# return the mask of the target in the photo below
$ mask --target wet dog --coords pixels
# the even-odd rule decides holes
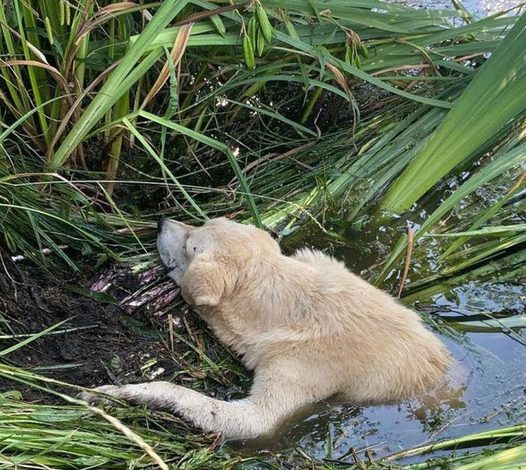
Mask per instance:
[[[104,386],[94,390],[130,402],[168,409],[206,431],[221,432],[226,439],[249,438],[272,433],[287,416],[314,402],[338,395],[353,404],[375,404],[395,402],[425,391],[441,380],[448,366],[449,354],[439,339],[426,329],[416,314],[398,303],[390,296],[348,271],[343,264],[319,251],[304,249],[289,257],[283,255],[277,243],[265,231],[218,217],[197,228],[167,219],[159,221],[158,249],[169,276],[181,286],[183,298],[200,313],[216,336],[239,355],[246,368],[254,370],[254,382],[248,398],[227,402],[208,397],[196,391],[167,382],[155,382],[117,386]],[[83,398],[92,401],[97,399],[95,395],[84,394]]]

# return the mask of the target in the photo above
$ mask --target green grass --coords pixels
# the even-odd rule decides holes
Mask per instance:
[[[508,134],[511,126],[518,121],[526,109],[526,97],[521,91],[526,85],[526,52],[523,47],[526,40],[526,15],[523,15],[479,70],[474,78],[429,140],[391,187],[383,199],[382,209],[400,212],[407,209],[427,191],[459,165],[464,167],[484,153],[490,147]]]
[[[221,459],[219,454],[207,449],[208,440],[189,435],[185,427],[178,427],[166,417],[149,415],[137,409],[115,410],[110,415],[88,408],[71,405],[54,406],[24,403],[15,392],[0,394],[0,439],[2,443],[2,452],[0,458],[0,468],[123,468],[123,464],[130,468],[167,468],[173,461],[190,469],[209,468],[222,468],[222,464],[231,461],[226,454]],[[126,426],[121,422],[126,419]]]
[[[209,468],[281,468],[292,464],[304,468],[328,469],[345,467],[352,469],[368,468],[375,469],[390,468],[411,470],[428,467],[434,463],[451,468],[520,468],[525,459],[526,425],[522,424],[464,435],[398,451],[385,457],[368,462],[357,459],[355,464],[333,458],[329,450],[324,460],[311,456],[302,451],[294,455],[287,453],[241,456],[227,447],[219,449],[213,445],[214,436],[202,436],[193,432],[183,423],[169,414],[158,412],[148,412],[137,407],[114,408],[107,411],[84,405],[63,393],[67,384],[7,365],[0,365],[0,376],[12,378],[14,384],[28,384],[61,397],[68,405],[55,406],[24,402],[17,391],[7,391],[0,394],[0,436],[2,444],[0,468],[120,468],[124,465],[134,468],[169,468],[173,465],[190,469]],[[180,337],[204,364],[201,369],[221,376],[229,367],[228,363],[219,365],[203,354],[202,350],[193,343],[193,339]],[[413,461],[418,458],[422,463],[404,464],[409,458]],[[328,438],[326,445],[330,448],[335,444]],[[69,393],[74,393],[79,387],[70,388]],[[50,334],[49,330],[41,334]]]

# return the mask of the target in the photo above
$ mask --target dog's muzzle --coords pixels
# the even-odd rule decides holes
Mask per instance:
[[[176,266],[172,266],[164,265],[163,263],[164,271],[165,275],[169,276],[174,270],[178,269],[178,267]]]

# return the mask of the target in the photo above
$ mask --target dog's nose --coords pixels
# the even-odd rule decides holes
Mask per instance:
[[[160,219],[158,222],[157,227],[157,231],[158,235],[160,232],[161,234],[162,228],[167,219]]]

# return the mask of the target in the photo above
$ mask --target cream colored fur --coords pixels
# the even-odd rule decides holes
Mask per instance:
[[[192,390],[166,382],[155,382],[132,385],[101,387],[95,390],[125,400],[169,409],[206,431],[222,432],[225,438],[251,438],[273,432],[285,417],[309,404],[338,394],[352,404],[369,404],[395,402],[429,389],[444,376],[450,357],[440,341],[426,329],[416,314],[398,303],[390,296],[348,271],[342,263],[318,251],[303,249],[290,258],[281,254],[278,244],[264,231],[221,218],[212,220],[198,228],[167,220],[161,222],[157,246],[171,277],[181,285],[184,298],[199,311],[217,337],[239,355],[245,366],[255,372],[254,382],[248,398],[227,402],[211,398]],[[93,400],[93,395],[85,394],[84,399]]]

